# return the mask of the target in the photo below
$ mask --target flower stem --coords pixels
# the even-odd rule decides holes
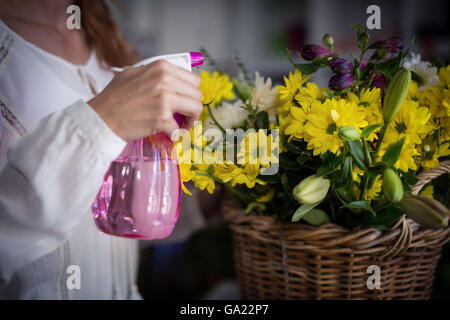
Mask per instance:
[[[362,179],[361,185],[362,185],[360,197],[361,202],[363,200],[364,200],[366,192],[366,191],[368,184],[368,177],[367,173],[365,173]]]
[[[381,130],[379,138],[377,142],[377,144],[375,152],[375,159],[376,159],[381,146],[383,140],[386,132],[387,130],[388,125],[386,124],[384,124]]]
[[[387,207],[392,203],[390,202],[385,200],[381,200],[383,201],[377,205],[374,209],[375,212],[376,210],[376,212],[381,210]]]
[[[372,164],[372,161],[369,153],[367,145],[367,141],[363,138],[361,138],[364,150],[365,164],[368,169]]]
[[[336,222],[336,217],[334,205],[330,194],[328,197],[328,200],[330,208],[331,214],[331,218],[333,222]]]
[[[210,116],[213,121],[218,128],[222,131],[224,135],[226,135],[226,131],[218,122],[215,118],[212,112],[209,104],[206,105],[206,106],[208,110]]]

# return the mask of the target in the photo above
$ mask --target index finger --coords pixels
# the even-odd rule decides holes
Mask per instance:
[[[150,64],[150,67],[161,71],[166,72],[179,79],[180,80],[187,82],[194,86],[199,86],[200,84],[200,77],[196,74],[186,70],[180,67],[176,66],[171,63],[164,60],[159,60]]]

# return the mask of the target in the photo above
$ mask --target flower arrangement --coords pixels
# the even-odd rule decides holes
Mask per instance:
[[[297,63],[289,56],[295,70],[285,77],[283,85],[273,86],[271,79],[264,79],[257,71],[253,82],[239,60],[240,71],[238,77],[231,78],[218,69],[212,73],[201,71],[201,87],[204,110],[201,116],[201,124],[191,129],[177,145],[182,182],[192,181],[197,188],[212,193],[218,183],[226,187],[231,197],[248,212],[275,215],[281,220],[302,221],[314,225],[320,225],[331,221],[348,227],[369,226],[383,230],[400,218],[404,213],[426,227],[435,228],[448,226],[449,210],[432,196],[446,202],[448,188],[434,188],[431,184],[425,187],[420,196],[410,195],[410,186],[417,182],[416,173],[431,168],[450,155],[450,65],[439,69],[409,53],[411,46],[405,50],[401,39],[394,37],[371,43],[366,29],[359,25],[351,25],[356,33],[360,56],[345,60],[334,51],[334,39],[328,34],[323,37],[323,45],[307,44],[296,54],[307,63]],[[330,68],[333,73],[327,88],[320,88],[310,78],[320,68]],[[247,133],[240,139],[235,130]],[[448,177],[438,183],[448,185]],[[184,185],[185,192],[190,193]]]

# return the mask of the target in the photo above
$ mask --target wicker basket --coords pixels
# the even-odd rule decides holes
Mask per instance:
[[[404,216],[386,233],[372,228],[363,228],[351,231],[335,224],[327,224],[316,228],[305,224],[283,224],[269,216],[245,215],[242,210],[234,208],[230,202],[225,202],[224,207],[225,218],[229,222],[233,236],[235,263],[241,298],[246,299],[428,299],[431,294],[436,266],[440,257],[442,247],[450,238],[450,227],[436,230],[426,229]],[[413,192],[417,193],[430,180],[444,173],[450,172],[450,161],[442,162],[439,166],[420,175],[418,184],[414,186]],[[367,282],[372,273],[368,273],[367,268],[372,265],[379,266],[381,275],[381,289],[368,289]]]

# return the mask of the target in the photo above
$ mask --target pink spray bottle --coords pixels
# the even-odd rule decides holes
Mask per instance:
[[[160,239],[168,237],[171,233],[178,219],[181,199],[181,187],[178,163],[172,152],[173,143],[164,133],[158,133],[148,137],[129,142],[121,154],[110,166],[106,174],[101,188],[91,208],[97,228],[107,234],[124,237],[140,239]],[[191,72],[191,68],[203,64],[203,55],[199,52],[186,53],[161,56],[150,58],[138,63],[132,67],[145,65],[162,59]],[[183,117],[177,113],[173,115],[179,125],[183,121]],[[113,71],[123,71],[115,67]]]

